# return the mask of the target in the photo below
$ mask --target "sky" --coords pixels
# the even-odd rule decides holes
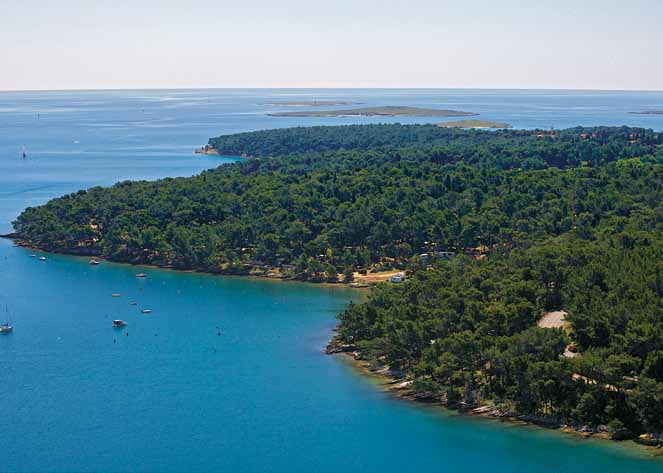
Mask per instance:
[[[519,88],[663,90],[663,0],[558,0],[554,1],[476,0],[325,0],[110,0],[0,0],[0,90],[261,87],[414,87],[437,88]]]

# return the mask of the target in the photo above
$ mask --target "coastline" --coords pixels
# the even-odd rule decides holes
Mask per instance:
[[[215,148],[207,147],[202,147],[200,148],[193,149],[195,154],[212,155],[220,155],[220,153]]]
[[[217,149],[209,145],[206,145],[199,148],[195,148],[193,151],[194,154],[203,154],[209,156],[223,156],[229,158],[251,158],[254,156],[248,156],[244,154],[239,156],[227,154],[227,155],[222,153]]]
[[[335,117],[357,117],[361,116],[372,117],[376,116],[383,117],[463,117],[478,116],[479,113],[445,109],[425,108],[409,106],[379,106],[375,107],[369,107],[338,110],[321,110],[299,111],[277,112],[270,112],[266,113],[267,116],[278,117],[324,117],[328,118]]]
[[[418,396],[410,387],[413,381],[399,372],[391,370],[388,366],[375,363],[364,357],[357,347],[341,344],[335,335],[324,350],[326,354],[340,357],[359,374],[375,381],[377,388],[401,401],[414,403],[420,407],[427,407],[492,421],[506,422],[518,426],[532,426],[570,435],[579,440],[583,439],[608,440],[622,443],[654,460],[663,459],[663,449],[660,444],[650,444],[635,439],[622,441],[611,438],[606,429],[593,429],[587,426],[577,426],[560,423],[550,419],[501,411],[489,403],[458,409],[449,407],[443,400],[424,396]],[[298,279],[255,274],[235,274],[175,268],[150,264],[114,261],[95,255],[95,259],[115,264],[213,276],[236,277],[281,283],[312,284],[329,288],[349,290],[359,287],[341,283],[307,281]],[[19,239],[15,233],[0,235],[0,238],[10,239],[15,242],[14,246],[46,253],[82,258],[91,256],[79,253],[51,251],[26,244]]]
[[[208,144],[199,148],[195,148],[193,152],[196,154],[204,155],[221,156],[230,158],[245,159],[250,158],[254,158],[254,156],[247,155],[245,154],[239,155],[225,154],[213,147]]]
[[[385,365],[379,365],[365,358],[356,347],[342,344],[334,336],[325,349],[327,355],[337,356],[354,369],[359,375],[367,377],[374,381],[378,389],[402,401],[410,402],[417,406],[437,409],[492,421],[506,422],[518,426],[532,426],[571,435],[579,440],[583,439],[612,440],[606,431],[597,431],[581,426],[562,425],[536,417],[502,412],[488,404],[464,409],[454,409],[448,406],[441,400],[418,396],[409,388],[412,382],[400,373],[392,371]],[[310,284],[337,289],[354,289],[350,284],[306,281],[292,278],[275,278],[266,276],[216,273],[145,264],[112,261],[98,256],[94,258],[114,264],[198,274],[210,276],[233,276],[263,281],[286,282],[300,284]],[[663,449],[634,440],[626,440],[621,442],[654,460],[663,459]],[[17,244],[22,248],[52,254],[83,258],[88,255],[50,251],[24,244]],[[16,240],[15,234],[2,234],[0,238]]]
[[[464,408],[451,408],[442,399],[425,396],[418,396],[410,387],[413,382],[400,372],[392,370],[386,365],[379,364],[366,358],[355,346],[345,344],[339,341],[336,334],[330,341],[325,350],[327,355],[340,357],[360,375],[370,378],[380,390],[402,401],[414,403],[420,407],[428,407],[493,421],[507,422],[517,426],[533,426],[565,434],[572,435],[579,440],[588,439],[624,443],[654,459],[663,459],[663,444],[653,442],[649,443],[639,438],[624,440],[611,438],[606,429],[597,429],[587,426],[564,424],[554,419],[531,415],[525,415],[512,412],[502,412],[493,405],[488,403]]]
[[[14,241],[14,246],[49,254],[53,254],[83,258],[92,258],[110,263],[139,267],[188,273],[193,273],[213,276],[238,277],[265,281],[303,283],[326,287],[332,287],[338,289],[349,289],[353,290],[370,288],[370,284],[347,283],[341,282],[307,280],[289,277],[278,272],[278,268],[270,267],[267,269],[252,269],[247,272],[240,272],[208,271],[193,269],[182,269],[173,267],[169,265],[160,265],[145,263],[134,263],[126,261],[119,261],[107,258],[95,251],[79,251],[81,252],[51,250],[28,244],[15,233],[10,233],[6,234],[0,234],[0,238]]]
[[[510,124],[488,120],[474,120],[470,119],[468,120],[462,120],[442,122],[436,124],[436,126],[443,128],[456,128],[465,129],[488,130],[511,129],[514,127]]]

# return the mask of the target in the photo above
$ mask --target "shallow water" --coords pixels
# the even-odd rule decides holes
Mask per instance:
[[[0,436],[1,442],[0,471],[230,471],[235,472],[388,471],[594,472],[663,471],[663,461],[650,459],[647,451],[623,444],[588,440],[545,430],[461,416],[392,399],[341,359],[321,354],[335,324],[335,314],[359,293],[331,287],[175,272],[107,263],[94,267],[81,258],[48,254],[44,263],[6,240],[0,240],[0,303],[7,304],[16,332],[0,338]],[[231,159],[191,154],[192,149],[220,133],[298,124],[383,121],[372,119],[287,119],[261,116],[269,100],[301,98],[292,91],[114,91],[0,94],[0,231],[6,231],[21,209],[66,192],[125,179],[189,175]],[[323,91],[316,98],[353,99],[369,104],[416,104],[485,112],[486,117],[531,127],[553,118],[556,126],[626,123],[663,128],[663,117],[628,115],[625,111],[662,107],[663,94],[571,93],[464,91]],[[122,318],[130,324],[122,331],[110,327],[112,318]],[[29,153],[25,161],[19,157],[24,143]],[[136,272],[148,272],[147,279],[135,278]],[[139,312],[145,307],[154,311],[147,316]]]

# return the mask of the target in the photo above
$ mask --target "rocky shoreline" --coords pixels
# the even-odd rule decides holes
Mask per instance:
[[[370,359],[366,356],[354,345],[342,342],[338,336],[334,336],[325,349],[325,353],[329,355],[345,356],[358,371],[377,380],[383,390],[403,400],[454,410],[463,414],[525,425],[534,425],[580,436],[584,438],[594,438],[613,441],[632,440],[641,446],[655,448],[650,453],[657,456],[663,455],[663,434],[649,433],[641,435],[634,439],[620,436],[618,432],[610,434],[607,426],[574,425],[565,423],[560,419],[550,416],[539,416],[519,413],[503,409],[490,403],[467,405],[450,406],[441,396],[437,396],[430,393],[418,392],[413,389],[414,380],[407,377],[404,373]]]
[[[202,146],[204,147],[194,149],[194,153],[196,154],[211,155],[219,155],[220,153],[214,148],[208,145]]]
[[[194,148],[194,154],[209,155],[219,155],[227,157],[240,158],[255,158],[255,156],[244,154],[236,155],[229,153],[227,154],[208,144],[198,148]]]

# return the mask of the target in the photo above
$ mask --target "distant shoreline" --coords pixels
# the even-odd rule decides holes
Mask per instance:
[[[438,127],[447,128],[479,129],[510,129],[514,127],[509,124],[499,122],[484,120],[460,120],[458,121],[441,122],[436,124]]]
[[[397,117],[453,117],[474,116],[478,113],[453,110],[423,108],[404,106],[383,106],[381,107],[370,107],[354,109],[336,110],[319,110],[287,112],[277,112],[267,113],[268,116],[281,117],[338,117],[347,116],[352,117],[363,116],[370,117],[374,116]]]
[[[268,102],[260,105],[273,106],[286,106],[290,107],[309,106],[317,107],[318,106],[334,106],[355,105],[359,105],[363,102],[341,101],[318,101],[314,100],[312,101],[294,101],[272,102]]]

